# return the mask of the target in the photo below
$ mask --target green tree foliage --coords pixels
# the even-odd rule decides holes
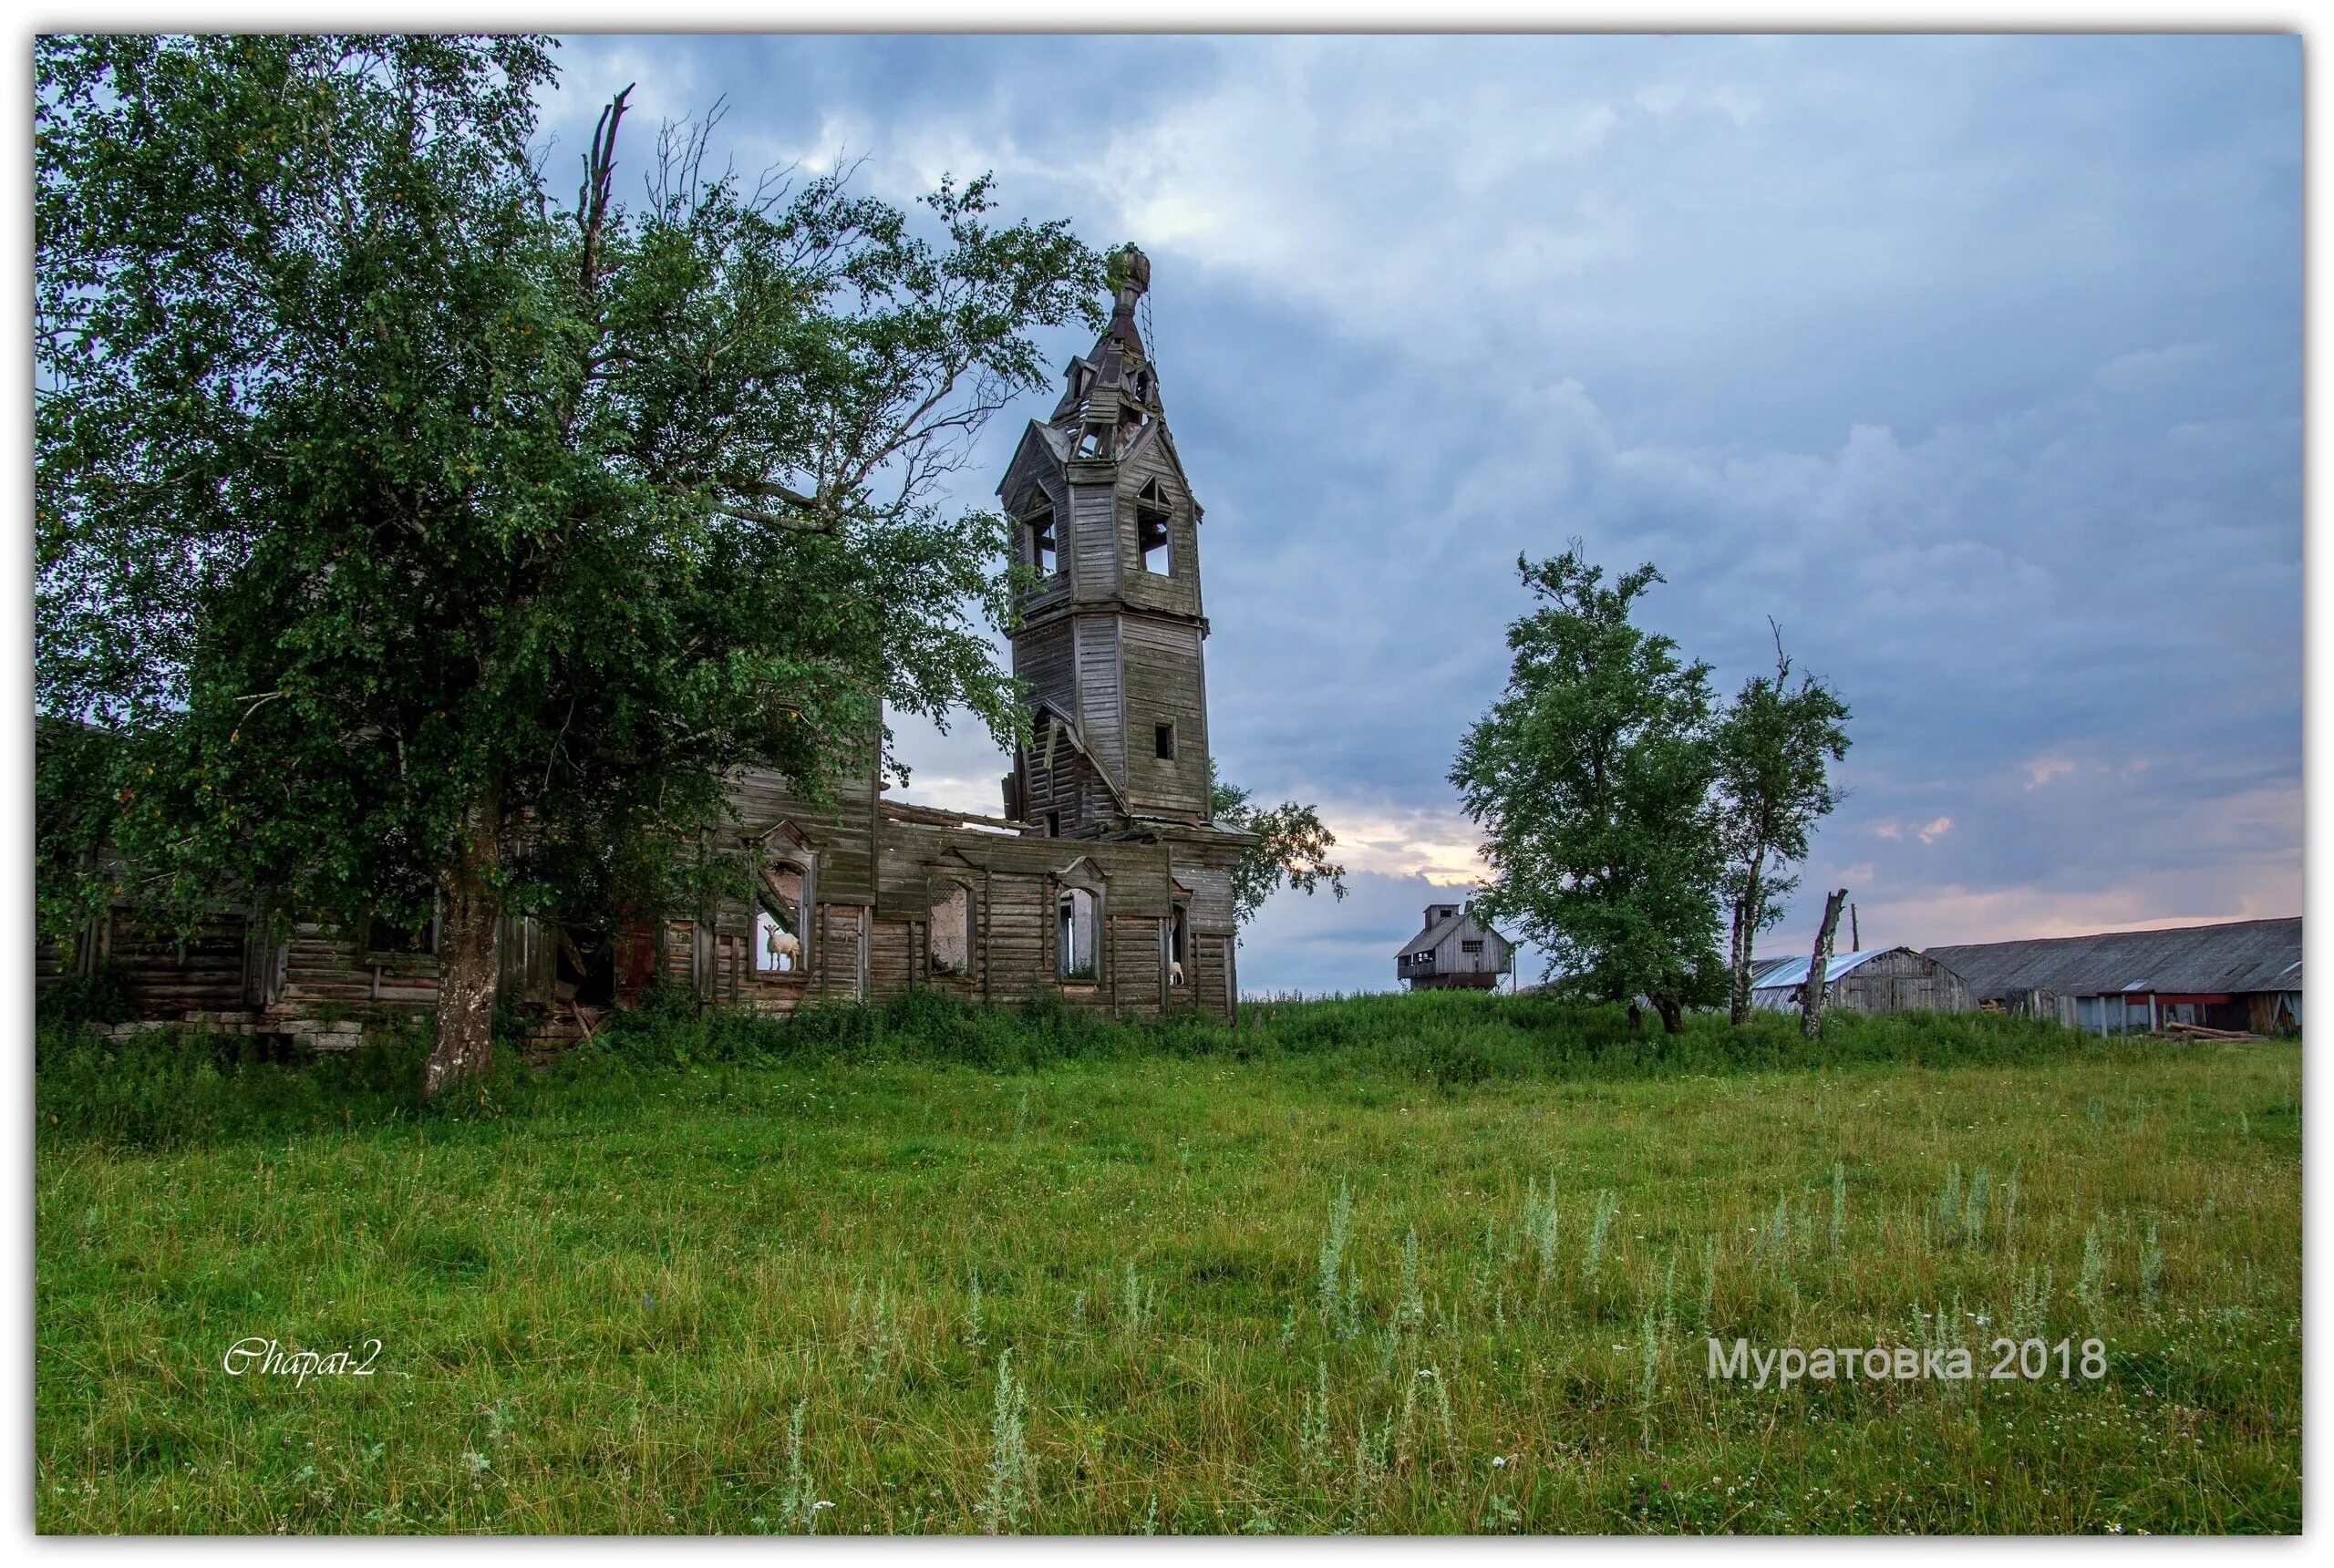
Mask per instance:
[[[484,1066],[501,914],[521,910],[603,919],[680,885],[731,767],[777,765],[814,792],[842,766],[864,766],[883,704],[939,717],[961,704],[1003,737],[1017,720],[979,623],[1005,614],[1002,519],[938,512],[935,488],[994,408],[1044,379],[1032,330],[1081,318],[1095,326],[1102,261],[1058,223],[996,225],[984,181],[932,193],[923,220],[827,179],[752,185],[708,169],[709,123],[665,130],[634,203],[614,194],[623,96],[604,111],[573,205],[560,200],[533,147],[536,100],[555,80],[549,43],[532,37],[52,36],[36,45],[36,687],[42,714],[113,733],[99,763],[80,741],[41,748],[74,768],[74,786],[42,784],[45,913],[116,886],[186,910],[230,887],[290,916],[443,923],[432,1090]],[[69,839],[98,830],[120,857],[92,873]]]
[[[1513,670],[1503,694],[1466,735],[1451,775],[1471,816],[1483,828],[1493,876],[1477,906],[1542,948],[1563,988],[1587,998],[1622,1001],[1648,996],[1674,1035],[1686,1006],[1715,999],[1724,974],[1714,945],[1722,862],[1720,817],[1712,802],[1714,707],[1707,664],[1684,662],[1674,641],[1632,624],[1632,606],[1662,576],[1647,563],[1608,583],[1575,540],[1563,555],[1537,563],[1519,557],[1521,578],[1541,605],[1508,628]]]
[[[1345,867],[1328,857],[1337,841],[1312,805],[1290,801],[1265,810],[1251,804],[1251,793],[1219,778],[1210,758],[1211,819],[1219,826],[1258,835],[1258,842],[1245,851],[1232,871],[1235,923],[1244,927],[1270,896],[1286,885],[1310,895],[1326,883],[1337,900],[1346,898]]]
[[[1720,839],[1726,857],[1722,886],[1730,915],[1730,1012],[1733,1022],[1745,1025],[1751,1015],[1750,964],[1757,935],[1781,919],[1781,898],[1797,886],[1798,878],[1787,869],[1805,858],[1814,825],[1833,810],[1840,798],[1831,778],[1831,765],[1843,759],[1850,743],[1845,726],[1850,710],[1835,691],[1809,675],[1792,682],[1792,666],[1777,628],[1774,673],[1756,675],[1747,681],[1714,730]]]

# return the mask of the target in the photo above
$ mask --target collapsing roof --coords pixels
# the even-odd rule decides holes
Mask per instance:
[[[1811,954],[1785,959],[1754,959],[1751,979],[1754,989],[1797,987],[1804,984],[1812,960]],[[1866,962],[1899,949],[1890,948],[1832,954],[1825,971],[1825,985],[1833,984]]]
[[[1926,954],[1962,975],[1977,997],[1989,1000],[2032,989],[2079,996],[2135,992],[2164,994],[2236,994],[2301,990],[2302,919],[2296,917],[2173,928],[1929,948]]]

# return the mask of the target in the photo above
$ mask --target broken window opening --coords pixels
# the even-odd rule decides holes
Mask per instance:
[[[1154,725],[1154,746],[1156,757],[1160,759],[1173,760],[1176,756],[1175,725],[1172,722],[1163,722]]]
[[[1059,977],[1066,982],[1092,983],[1097,977],[1095,934],[1096,899],[1092,892],[1074,887],[1064,891],[1058,901],[1057,934]]]
[[[1111,427],[1106,423],[1085,426],[1073,454],[1076,458],[1091,459],[1107,459],[1110,454]]]
[[[1187,938],[1187,908],[1178,903],[1173,909],[1170,937],[1169,965],[1169,979],[1171,986],[1180,986],[1185,985]]]
[[[1029,563],[1040,576],[1050,577],[1057,572],[1059,563],[1054,515],[1050,507],[1040,503],[1026,520],[1024,525],[1028,540]]]
[[[591,929],[559,927],[555,956],[553,996],[557,1002],[603,1007],[614,1006],[616,977],[614,947],[604,934]]]
[[[418,927],[408,926],[376,916],[369,920],[366,943],[367,951],[372,953],[433,954],[437,951],[438,920],[434,913]]]
[[[789,975],[801,972],[805,963],[804,892],[807,880],[805,869],[790,862],[777,862],[764,868],[759,880],[752,948],[755,972],[766,975]]]
[[[1047,813],[1048,836],[1058,838],[1061,836],[1060,829],[1061,825],[1060,811],[1052,810]]]
[[[1159,480],[1154,478],[1144,486],[1136,500],[1137,539],[1141,571],[1162,575],[1172,574],[1173,567],[1172,542],[1172,506],[1166,500]]]
[[[969,972],[972,945],[971,926],[972,902],[968,886],[953,881],[946,883],[941,894],[932,903],[928,928],[928,941],[931,966],[936,974],[962,975]]]
[[[1484,946],[1483,941],[1480,939],[1462,939],[1461,945],[1462,954],[1478,955],[1482,953]]]

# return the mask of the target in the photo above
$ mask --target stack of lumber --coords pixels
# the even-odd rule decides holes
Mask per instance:
[[[2161,1037],[2175,1039],[2233,1041],[2259,1041],[2265,1037],[2249,1032],[2223,1030],[2179,1021],[2171,1021],[2164,1024],[2156,1033]]]

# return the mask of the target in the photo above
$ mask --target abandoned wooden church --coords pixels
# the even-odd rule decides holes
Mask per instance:
[[[876,758],[815,806],[774,771],[748,772],[731,780],[728,823],[752,870],[733,898],[613,931],[584,931],[510,916],[501,928],[501,999],[523,1006],[540,1037],[573,1037],[662,978],[709,1004],[787,1013],[809,999],[880,999],[921,985],[989,1003],[1055,995],[1070,1006],[1141,1017],[1187,1010],[1230,1018],[1238,998],[1231,870],[1252,838],[1212,824],[1197,505],[1179,458],[1135,315],[1150,263],[1129,247],[1110,322],[1090,353],[1071,361],[1052,415],[1027,428],[998,490],[1036,583],[1020,597],[1012,665],[1029,691],[1032,740],[1010,758],[1000,817],[950,813],[885,799]],[[435,955],[391,933],[297,927],[285,938],[240,913],[223,909],[190,940],[160,936],[125,905],[84,934],[74,952],[40,954],[43,979],[110,965],[141,1019],[352,1044],[367,1020],[435,1006]]]

